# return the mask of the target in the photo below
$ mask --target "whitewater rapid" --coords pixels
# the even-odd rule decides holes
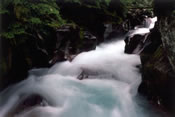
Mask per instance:
[[[125,44],[123,39],[116,39],[116,41],[104,44],[99,45],[96,49],[88,52],[84,52],[76,56],[72,62],[67,61],[55,64],[52,68],[48,69],[34,69],[29,72],[29,77],[25,80],[15,85],[11,86],[0,93],[0,117],[156,117],[151,115],[151,113],[145,112],[144,108],[137,104],[136,97],[138,88],[141,82],[141,75],[139,70],[136,66],[141,64],[139,55],[129,55],[124,53],[124,48]],[[19,111],[18,106],[24,101],[33,94],[38,95],[44,99],[42,104],[26,109]],[[84,76],[82,81],[78,79],[78,78],[82,72]]]

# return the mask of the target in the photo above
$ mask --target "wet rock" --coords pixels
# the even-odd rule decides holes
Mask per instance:
[[[97,44],[97,38],[89,32],[87,31],[85,31],[83,35],[83,39],[84,37],[82,44],[83,45],[79,48],[80,52],[94,50],[96,48]]]
[[[105,24],[106,30],[105,28],[104,37],[105,41],[110,41],[110,40],[115,38],[116,41],[116,38],[120,38],[124,36],[126,32],[126,30],[124,26],[123,27],[124,23],[119,25],[112,24],[108,23],[109,24]]]
[[[88,31],[84,31],[80,30],[80,27],[76,26],[69,25],[65,25],[57,29],[57,36],[56,47],[53,55],[49,62],[50,65],[52,65],[56,63],[57,62],[66,61],[64,60],[72,61],[75,56],[81,52],[88,51],[95,49],[97,44],[97,38]]]
[[[167,18],[161,18],[159,23],[160,27],[160,30],[162,38],[160,39],[162,39],[163,45],[167,53],[168,59],[174,71],[175,71],[175,16],[171,16]]]
[[[10,117],[15,116],[26,111],[28,111],[33,108],[40,106],[47,106],[48,104],[46,100],[41,96],[37,94],[34,94],[30,95],[26,97],[25,96],[21,97],[23,99],[19,101],[21,102],[17,103],[17,104],[14,110],[10,110],[10,112],[5,116]]]
[[[156,26],[147,37],[147,41],[151,43],[141,52],[142,72],[142,78],[143,80],[139,88],[139,92],[144,95],[152,102],[160,108],[163,108],[164,111],[172,111],[173,109],[174,103],[173,105],[173,100],[175,92],[173,92],[174,87],[173,84],[175,81],[175,73],[171,64],[169,60],[169,55],[167,52],[168,49],[173,49],[164,46],[162,46],[166,44],[163,40],[165,37],[161,34],[166,32],[163,31],[163,33],[158,26]],[[167,37],[166,39],[170,40],[171,39]],[[159,26],[160,28],[160,23]]]
[[[150,33],[142,35],[135,35],[132,37],[127,36],[125,40],[126,45],[125,48],[125,53],[132,54],[150,53],[153,53],[159,46],[162,43],[161,38],[161,34],[157,27],[157,26],[153,29],[152,29]]]
[[[88,51],[94,49],[94,44],[96,47],[96,44],[97,38],[88,31],[80,31],[80,28],[78,26],[74,27],[66,25],[61,28],[57,30],[57,33],[60,45],[58,48],[59,49],[64,49],[65,51],[69,51],[70,54],[73,55],[71,54],[76,54],[80,51]],[[83,34],[80,34],[81,33]]]
[[[65,25],[63,26],[58,29],[57,30],[57,45],[56,49],[58,50],[60,49],[65,50],[69,48],[70,46],[72,50],[71,51],[72,53],[76,53],[76,49],[78,45],[76,42],[81,42],[80,39],[81,41],[80,37],[79,32],[80,34],[80,28],[77,26],[74,27],[73,25]]]
[[[65,60],[65,55],[64,51],[58,50],[59,51],[55,51],[53,58],[48,62],[50,63],[48,64],[53,65],[57,62],[65,61],[66,59]]]
[[[132,53],[136,54],[140,54],[141,58],[142,68],[141,67],[142,74],[142,78],[143,80],[139,88],[139,93],[140,93],[145,96],[155,105],[159,108],[165,109],[163,110],[165,111],[172,111],[174,106],[173,101],[174,96],[175,92],[173,92],[174,87],[173,84],[175,81],[175,73],[173,69],[173,64],[175,63],[171,61],[173,61],[174,53],[173,49],[175,44],[174,43],[174,28],[171,28],[171,26],[174,26],[172,21],[170,24],[172,25],[165,25],[169,22],[164,20],[160,20],[158,25],[156,25],[154,29],[151,30],[149,34],[141,35],[136,35],[128,37],[125,40],[126,43],[125,52],[130,54]]]
[[[151,10],[139,8],[134,8],[132,9],[133,8],[129,9],[128,14],[127,12],[127,17],[128,21],[127,19],[128,30],[133,29],[134,29],[135,26],[143,25],[143,22],[145,18],[145,16],[152,17],[153,16],[153,12]]]
[[[18,104],[16,112],[17,113],[21,111],[23,111],[30,108],[37,106],[44,106],[48,105],[44,99],[43,100],[43,96],[42,98],[41,96],[37,94],[35,94],[28,96],[28,97],[19,104]]]
[[[165,107],[169,109],[173,107],[172,102],[173,98],[173,94],[172,89],[174,88],[173,83],[175,80],[175,75],[169,62],[166,54],[165,51],[161,45],[154,53],[153,55],[147,55],[143,54],[141,55],[142,67],[142,78],[143,80],[139,88],[139,92],[144,95],[151,101],[152,101],[158,105],[164,106]]]
[[[175,75],[171,65],[168,59],[167,48],[164,48],[162,38],[163,38],[161,32],[158,27],[157,25],[151,32],[148,36],[146,41],[144,42],[150,43],[150,44],[146,46],[140,54],[141,58],[142,67],[141,72],[142,70],[142,78],[143,80],[139,88],[139,93],[143,94],[145,96],[155,105],[159,108],[161,108],[165,111],[170,110],[173,108],[173,104],[172,101],[174,96],[173,95],[172,89],[174,88],[173,85],[173,84],[175,77],[174,78]]]
[[[149,45],[145,46],[145,47],[141,53],[142,55],[142,53],[147,54],[151,54],[149,55],[153,54],[162,43],[161,38],[161,34],[159,30],[157,25],[153,28],[155,29],[152,29],[150,34],[148,36],[145,42],[146,43],[151,43]]]
[[[144,41],[145,37],[146,36],[139,35],[135,35],[132,37],[127,37],[125,40],[126,44],[125,49],[125,53],[132,54],[139,54],[142,49],[144,45],[143,39]]]
[[[175,52],[175,38],[174,40],[175,34],[175,29],[174,16],[173,12],[175,9],[174,4],[175,4],[174,0],[170,0],[164,1],[155,0],[154,3],[154,12],[157,17],[158,15],[158,31],[151,37],[152,44],[145,49],[144,50],[141,55],[143,78],[143,81],[139,89],[139,92],[144,95],[155,104],[164,108],[165,111],[170,111],[173,113],[175,110],[175,100],[174,102],[175,96],[175,90],[174,92],[175,86],[174,87],[175,79],[175,58],[174,60]]]

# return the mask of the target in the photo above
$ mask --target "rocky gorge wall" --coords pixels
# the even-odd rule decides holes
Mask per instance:
[[[137,35],[132,38],[129,45],[126,45],[125,50],[128,53],[133,53],[140,54],[141,58],[142,66],[141,70],[142,74],[142,78],[143,80],[139,88],[139,92],[148,98],[153,104],[159,108],[161,108],[166,111],[169,111],[174,112],[175,102],[174,104],[175,94],[174,88],[175,78],[175,71],[174,67],[175,61],[175,35],[174,10],[175,2],[171,0],[165,1],[161,1],[155,0],[154,3],[154,16],[158,16],[158,20],[154,29],[152,29],[150,33],[146,35],[143,36]],[[145,40],[144,42],[142,41]]]

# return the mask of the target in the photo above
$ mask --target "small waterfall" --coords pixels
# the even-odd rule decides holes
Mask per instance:
[[[150,36],[152,32],[151,31],[154,27],[157,20],[157,17],[152,18],[148,18],[146,17],[143,23],[143,25],[135,26],[133,30],[128,31],[128,32],[125,36],[125,40],[126,44],[125,48],[125,52],[131,54],[140,54],[147,46],[151,44],[151,41],[149,41],[149,34]]]
[[[118,40],[116,41],[99,45],[96,49],[88,52],[84,52],[75,57],[72,62],[67,61],[55,64],[52,68],[48,69],[34,69],[29,71],[30,75],[27,79],[15,85],[11,86],[0,93],[0,117],[156,117],[150,112],[145,112],[144,108],[137,103],[135,96],[137,95],[137,91],[138,87],[141,82],[141,76],[139,70],[136,66],[141,64],[140,59],[138,55],[129,55],[124,53],[124,45],[125,47],[124,39]],[[35,95],[35,100],[36,98],[40,101],[37,101],[33,104],[34,106],[27,107],[26,100],[31,99],[31,95]],[[78,79],[80,76],[82,80]]]
[[[157,17],[153,17],[155,18],[145,18],[144,25],[135,26],[135,29],[129,31],[126,35],[126,36],[133,37],[133,36],[138,34],[139,35],[144,35],[149,33],[151,29],[153,29],[155,25],[156,20],[157,22]]]

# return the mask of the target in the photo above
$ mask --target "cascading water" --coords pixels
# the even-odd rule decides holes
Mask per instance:
[[[138,55],[129,55],[124,53],[124,48],[125,44],[122,39],[117,41],[105,44],[102,44],[96,48],[96,50],[81,53],[71,62],[68,61],[60,63],[55,64],[52,68],[48,69],[34,69],[29,72],[30,73],[29,77],[25,80],[19,83],[8,88],[0,93],[0,117],[155,117],[150,112],[149,116],[142,107],[137,104],[135,96],[136,96],[138,87],[141,82],[141,76],[137,67],[135,66],[140,65],[140,59]],[[43,99],[39,104],[34,106],[27,109],[19,107],[31,95],[39,95]],[[83,77],[83,80],[79,80],[78,77]]]

